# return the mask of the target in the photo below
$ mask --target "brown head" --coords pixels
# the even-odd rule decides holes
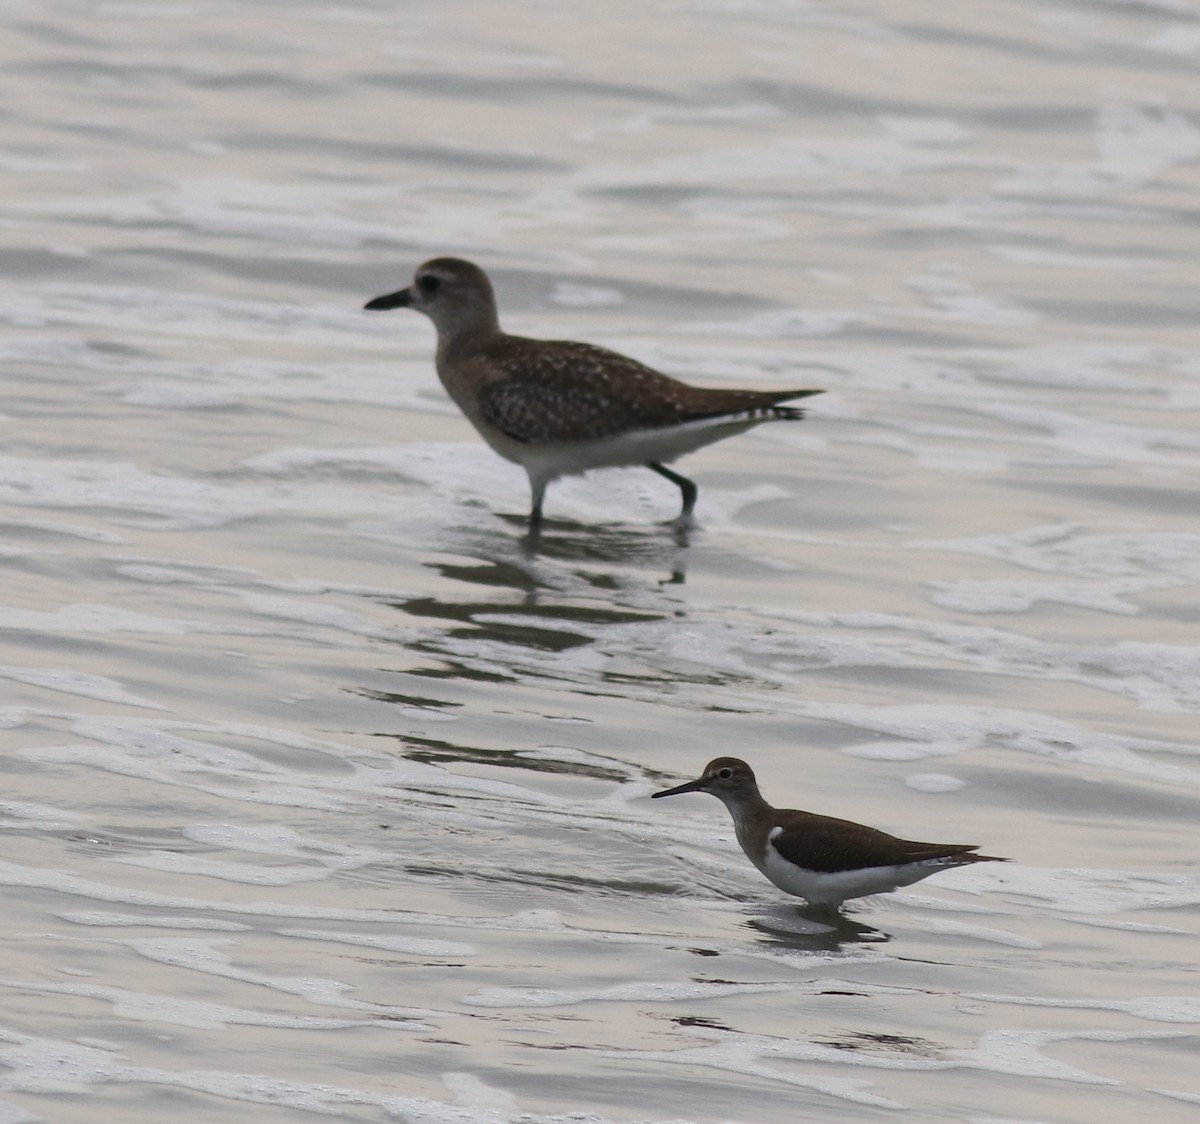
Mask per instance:
[[[709,762],[699,778],[670,789],[652,794],[652,799],[694,792],[707,792],[719,798],[728,806],[746,806],[762,801],[753,771],[745,761],[731,757],[719,757]]]
[[[487,336],[500,331],[493,287],[487,275],[481,268],[466,260],[450,257],[439,257],[425,262],[417,268],[412,284],[406,288],[368,301],[364,307],[368,310],[387,310],[404,307],[423,313],[432,320],[442,340],[466,336]]]

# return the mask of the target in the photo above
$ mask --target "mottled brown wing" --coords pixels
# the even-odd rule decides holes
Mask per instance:
[[[662,428],[711,417],[768,411],[779,402],[819,391],[766,392],[694,388],[618,353],[591,345],[569,341],[536,341],[507,336],[501,347],[485,356],[491,370],[503,372],[483,386],[478,403],[485,420],[515,440],[527,443],[551,443],[603,438],[633,430]],[[796,417],[801,412],[779,407],[779,417]]]
[[[970,845],[935,844],[904,840],[864,825],[806,813],[797,813],[772,843],[783,857],[809,870],[830,873],[859,868],[886,866],[938,858],[954,858],[966,862],[987,859],[970,853],[978,848]]]

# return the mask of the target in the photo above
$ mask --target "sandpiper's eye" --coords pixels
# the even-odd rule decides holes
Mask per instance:
[[[420,290],[426,294],[432,294],[436,292],[440,286],[440,282],[439,278],[429,275],[420,277],[417,283]]]
[[[733,774],[732,769],[727,767],[721,769],[718,773],[718,777],[721,779],[730,779]]]

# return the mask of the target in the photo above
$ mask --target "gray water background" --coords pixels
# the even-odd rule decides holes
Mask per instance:
[[[13,0],[0,8],[0,417],[1,1121],[741,1121],[1192,1121],[1200,1110],[1198,956],[1200,342],[1197,337],[1200,15],[1186,0],[804,3],[781,0],[439,4]],[[441,252],[471,257],[493,273],[509,330],[599,342],[706,385],[825,386],[804,424],[767,426],[685,460],[701,487],[697,528],[684,540],[670,528],[678,493],[647,471],[602,472],[553,486],[541,550],[523,550],[524,475],[487,451],[436,384],[427,321],[360,310]],[[853,909],[831,933],[753,872],[711,797],[647,800],[721,752],[750,759],[769,798],[921,838],[978,843],[1015,861],[953,872]]]

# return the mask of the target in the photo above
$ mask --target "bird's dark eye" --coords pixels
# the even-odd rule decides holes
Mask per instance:
[[[440,282],[439,278],[429,275],[421,277],[418,281],[418,286],[421,291],[427,295],[435,293],[440,288]]]
[[[721,779],[730,779],[733,774],[731,768],[723,768],[718,773],[718,777]]]

